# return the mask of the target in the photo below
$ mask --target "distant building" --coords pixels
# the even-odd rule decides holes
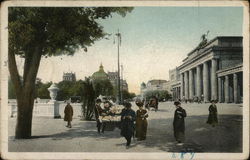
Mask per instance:
[[[69,73],[63,73],[63,81],[72,81],[70,82],[75,81],[76,81],[76,77],[75,73],[71,73],[73,72]]]
[[[117,85],[118,81],[118,72],[110,72],[106,73],[104,70],[104,68],[102,64],[101,64],[99,68],[99,71],[98,71],[94,73],[93,72],[92,79],[95,80],[110,80],[111,83],[114,88],[115,89],[116,89],[118,84]],[[128,85],[126,81],[127,80],[120,80],[121,88],[122,89],[128,91]]]
[[[108,72],[108,77],[110,81],[114,88],[117,88],[118,78],[118,72]],[[124,80],[120,79],[121,89],[124,90],[128,91],[128,84],[127,84],[126,80]]]
[[[146,86],[147,86],[147,90],[149,91],[150,90],[164,90],[165,88],[165,86],[167,82],[167,80],[160,80],[154,79],[156,80],[152,80],[148,81],[148,82]]]
[[[156,79],[152,80],[151,80],[146,83],[148,84],[146,84],[143,82],[140,87],[140,93],[141,91],[140,95],[143,97],[144,96],[146,92],[150,91],[161,90],[167,90],[169,92],[170,90],[169,81],[165,80]]]
[[[113,86],[117,86],[117,84],[118,80],[117,82],[118,76],[118,72],[108,72],[108,77],[110,81]]]
[[[108,75],[104,70],[104,68],[102,64],[101,64],[98,71],[92,74],[92,79],[95,80],[108,80],[109,78],[108,79]]]
[[[176,67],[175,69],[169,70],[169,78],[170,78],[169,82],[170,92],[172,95],[172,99],[174,100],[181,99],[180,94],[181,90],[181,86],[180,75],[179,71]]]

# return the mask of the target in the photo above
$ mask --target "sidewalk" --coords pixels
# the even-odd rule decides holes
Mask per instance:
[[[39,117],[33,118],[33,128],[32,132],[33,138],[25,140],[14,140],[14,133],[16,118],[9,118],[9,151],[12,152],[112,152],[179,152],[183,151],[204,152],[242,152],[242,107],[237,104],[217,104],[219,116],[219,125],[214,128],[206,124],[209,104],[183,104],[183,108],[185,108],[188,116],[185,121],[186,125],[186,143],[182,146],[177,146],[174,139],[172,125],[174,109],[173,103],[165,102],[159,104],[159,112],[149,111],[147,140],[138,142],[132,140],[132,146],[128,149],[125,148],[125,139],[120,136],[120,130],[116,129],[113,131],[107,131],[103,134],[98,134],[96,130],[96,121],[80,121],[78,118],[72,120],[73,127],[70,129],[65,127],[65,123],[63,119],[41,118]],[[136,109],[136,108],[133,104],[133,108]]]

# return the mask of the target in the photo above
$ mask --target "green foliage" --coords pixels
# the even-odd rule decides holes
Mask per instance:
[[[67,81],[62,81],[58,83],[57,86],[59,89],[56,99],[60,101],[68,100],[71,96],[75,96],[74,92],[75,86],[74,88],[75,82]]]
[[[49,82],[44,84],[41,82],[39,82],[36,84],[37,96],[35,96],[41,99],[50,99],[50,97],[48,89],[52,84],[52,82]]]
[[[93,85],[90,79],[91,78],[85,78],[84,84],[83,87],[84,87],[83,90],[83,96],[82,94],[83,99],[81,100],[83,100],[82,111],[83,118],[86,120],[91,120],[94,114],[95,101],[96,95]]]
[[[76,50],[80,47],[85,48],[92,45],[95,41],[100,39],[108,35],[108,34],[104,32],[103,28],[98,22],[98,20],[107,18],[111,17],[114,12],[122,16],[125,16],[127,12],[131,12],[133,8],[129,7],[9,7],[9,22],[8,26],[9,32],[9,42],[11,51],[23,57],[29,56],[28,53],[32,53],[35,49],[35,48],[39,46],[41,54],[50,56],[64,54],[73,55]]]
[[[97,80],[93,81],[93,84],[96,96],[97,98],[100,95],[109,96],[113,96],[114,90],[113,92],[113,87],[110,81],[111,80],[106,79],[108,80]]]
[[[148,99],[149,99],[155,96],[156,97],[161,101],[164,99],[167,100],[171,98],[171,95],[167,92],[169,91],[163,90],[156,90],[152,91],[147,91],[144,95],[145,98]]]
[[[136,97],[135,93],[130,93],[126,90],[123,90],[122,93],[123,100],[131,100],[135,97]]]

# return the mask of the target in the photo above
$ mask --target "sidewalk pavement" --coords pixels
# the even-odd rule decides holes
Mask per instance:
[[[187,113],[187,117],[185,120],[186,130],[185,135],[186,139],[183,146],[177,146],[174,139],[172,123],[175,108],[171,102],[161,102],[159,105],[159,111],[149,111],[148,126],[147,139],[144,141],[140,141],[132,140],[132,144],[130,148],[126,149],[125,144],[126,140],[120,136],[120,131],[117,127],[114,131],[107,131],[103,134],[98,134],[96,130],[96,121],[82,121],[78,118],[73,119],[72,124],[72,128],[66,128],[63,119],[57,119],[37,117],[33,117],[32,135],[34,136],[30,139],[16,140],[14,138],[16,118],[9,118],[9,151],[12,152],[181,152],[185,151],[192,152],[242,152],[242,106],[239,104],[217,104],[219,125],[215,127],[212,127],[206,123],[209,104],[181,104]],[[137,108],[133,103],[133,109],[136,110]]]

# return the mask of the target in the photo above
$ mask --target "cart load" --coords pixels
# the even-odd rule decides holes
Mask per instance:
[[[102,123],[106,123],[106,125],[105,130],[108,131],[113,131],[116,127],[119,128],[120,128],[121,115],[120,115],[122,111],[123,108],[125,108],[121,105],[115,105],[111,107],[110,106],[109,114],[107,115],[100,116],[100,121],[101,119]]]

